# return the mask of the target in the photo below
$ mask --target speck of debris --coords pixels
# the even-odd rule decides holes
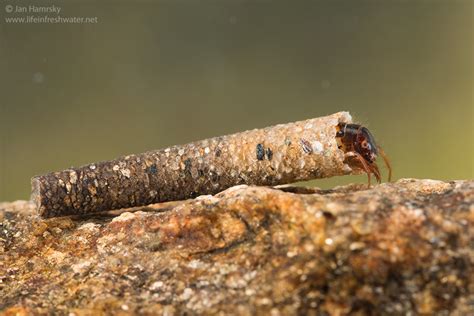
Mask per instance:
[[[152,284],[151,285],[149,289],[152,291],[156,291],[160,289],[162,286],[163,288],[164,283],[161,281],[157,281]]]
[[[130,178],[131,173],[129,169],[121,169],[120,171],[123,176],[127,178]]]
[[[190,176],[191,176],[191,170],[192,162],[190,158],[189,158],[184,161],[185,167],[184,171],[185,175]]]
[[[265,155],[265,153],[264,146],[261,144],[257,144],[256,149],[256,156],[257,160],[263,160]]]
[[[152,164],[148,169],[148,172],[152,174],[156,174],[157,172],[157,168],[156,164]]]
[[[313,152],[313,149],[310,142],[304,139],[300,139],[300,141],[302,148],[305,153],[310,154]]]
[[[271,149],[269,148],[267,148],[266,151],[266,155],[268,160],[271,160],[273,156],[273,153]]]
[[[68,182],[64,185],[66,186],[66,192],[69,194],[70,193],[72,189],[72,185]]]
[[[75,171],[71,171],[69,175],[70,175],[70,182],[73,184],[75,184],[77,180],[77,173]]]
[[[316,153],[321,153],[323,150],[323,146],[321,142],[317,141],[315,141],[314,143],[313,141],[312,150]]]

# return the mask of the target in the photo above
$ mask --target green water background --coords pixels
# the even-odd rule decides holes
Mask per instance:
[[[0,201],[29,198],[31,176],[167,146],[269,125],[316,117],[343,110],[351,111],[356,121],[368,126],[391,159],[395,178],[472,179],[474,171],[473,58],[473,1],[220,1],[155,1],[5,1],[17,5],[55,5],[61,7],[63,16],[98,17],[97,24],[6,24],[3,18],[9,15],[0,6]],[[309,184],[326,188],[355,181],[366,182],[366,176],[348,176],[314,181]]]

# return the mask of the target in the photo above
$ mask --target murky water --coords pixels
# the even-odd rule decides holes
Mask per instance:
[[[49,2],[20,0],[12,8],[0,7],[0,147],[0,200],[27,199],[30,191],[29,180],[32,175],[166,146],[248,129],[319,116],[348,109],[357,120],[368,126],[392,160],[395,178],[406,177],[450,179],[473,178],[474,147],[471,140],[474,135],[473,97],[472,1],[362,2],[336,2],[308,1],[298,2],[256,1],[160,1],[156,3],[127,1],[104,3],[59,1]],[[326,187],[366,179],[362,176],[315,181],[315,185]],[[43,22],[34,23],[6,22],[6,17],[43,17]],[[31,11],[30,5],[41,7],[57,6],[61,12],[22,12],[22,6]],[[58,18],[84,18],[82,23],[51,22]]]

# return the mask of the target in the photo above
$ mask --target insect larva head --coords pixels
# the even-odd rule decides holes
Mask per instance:
[[[372,163],[376,160],[378,154],[377,147],[376,143],[374,138],[367,128],[363,127],[359,129],[354,146],[355,150],[365,158],[368,161]]]

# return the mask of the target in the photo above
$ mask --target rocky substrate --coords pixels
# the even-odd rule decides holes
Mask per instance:
[[[363,185],[353,185],[327,190],[291,187],[276,188],[237,186],[213,196],[202,196],[192,200],[158,204],[86,217],[66,217],[45,220],[36,215],[33,204],[23,201],[0,204],[0,314],[11,315],[46,314],[69,315],[152,315],[197,314],[282,315],[411,314],[466,315],[474,313],[474,181],[443,181],[404,179],[394,183],[378,185],[370,189]]]

